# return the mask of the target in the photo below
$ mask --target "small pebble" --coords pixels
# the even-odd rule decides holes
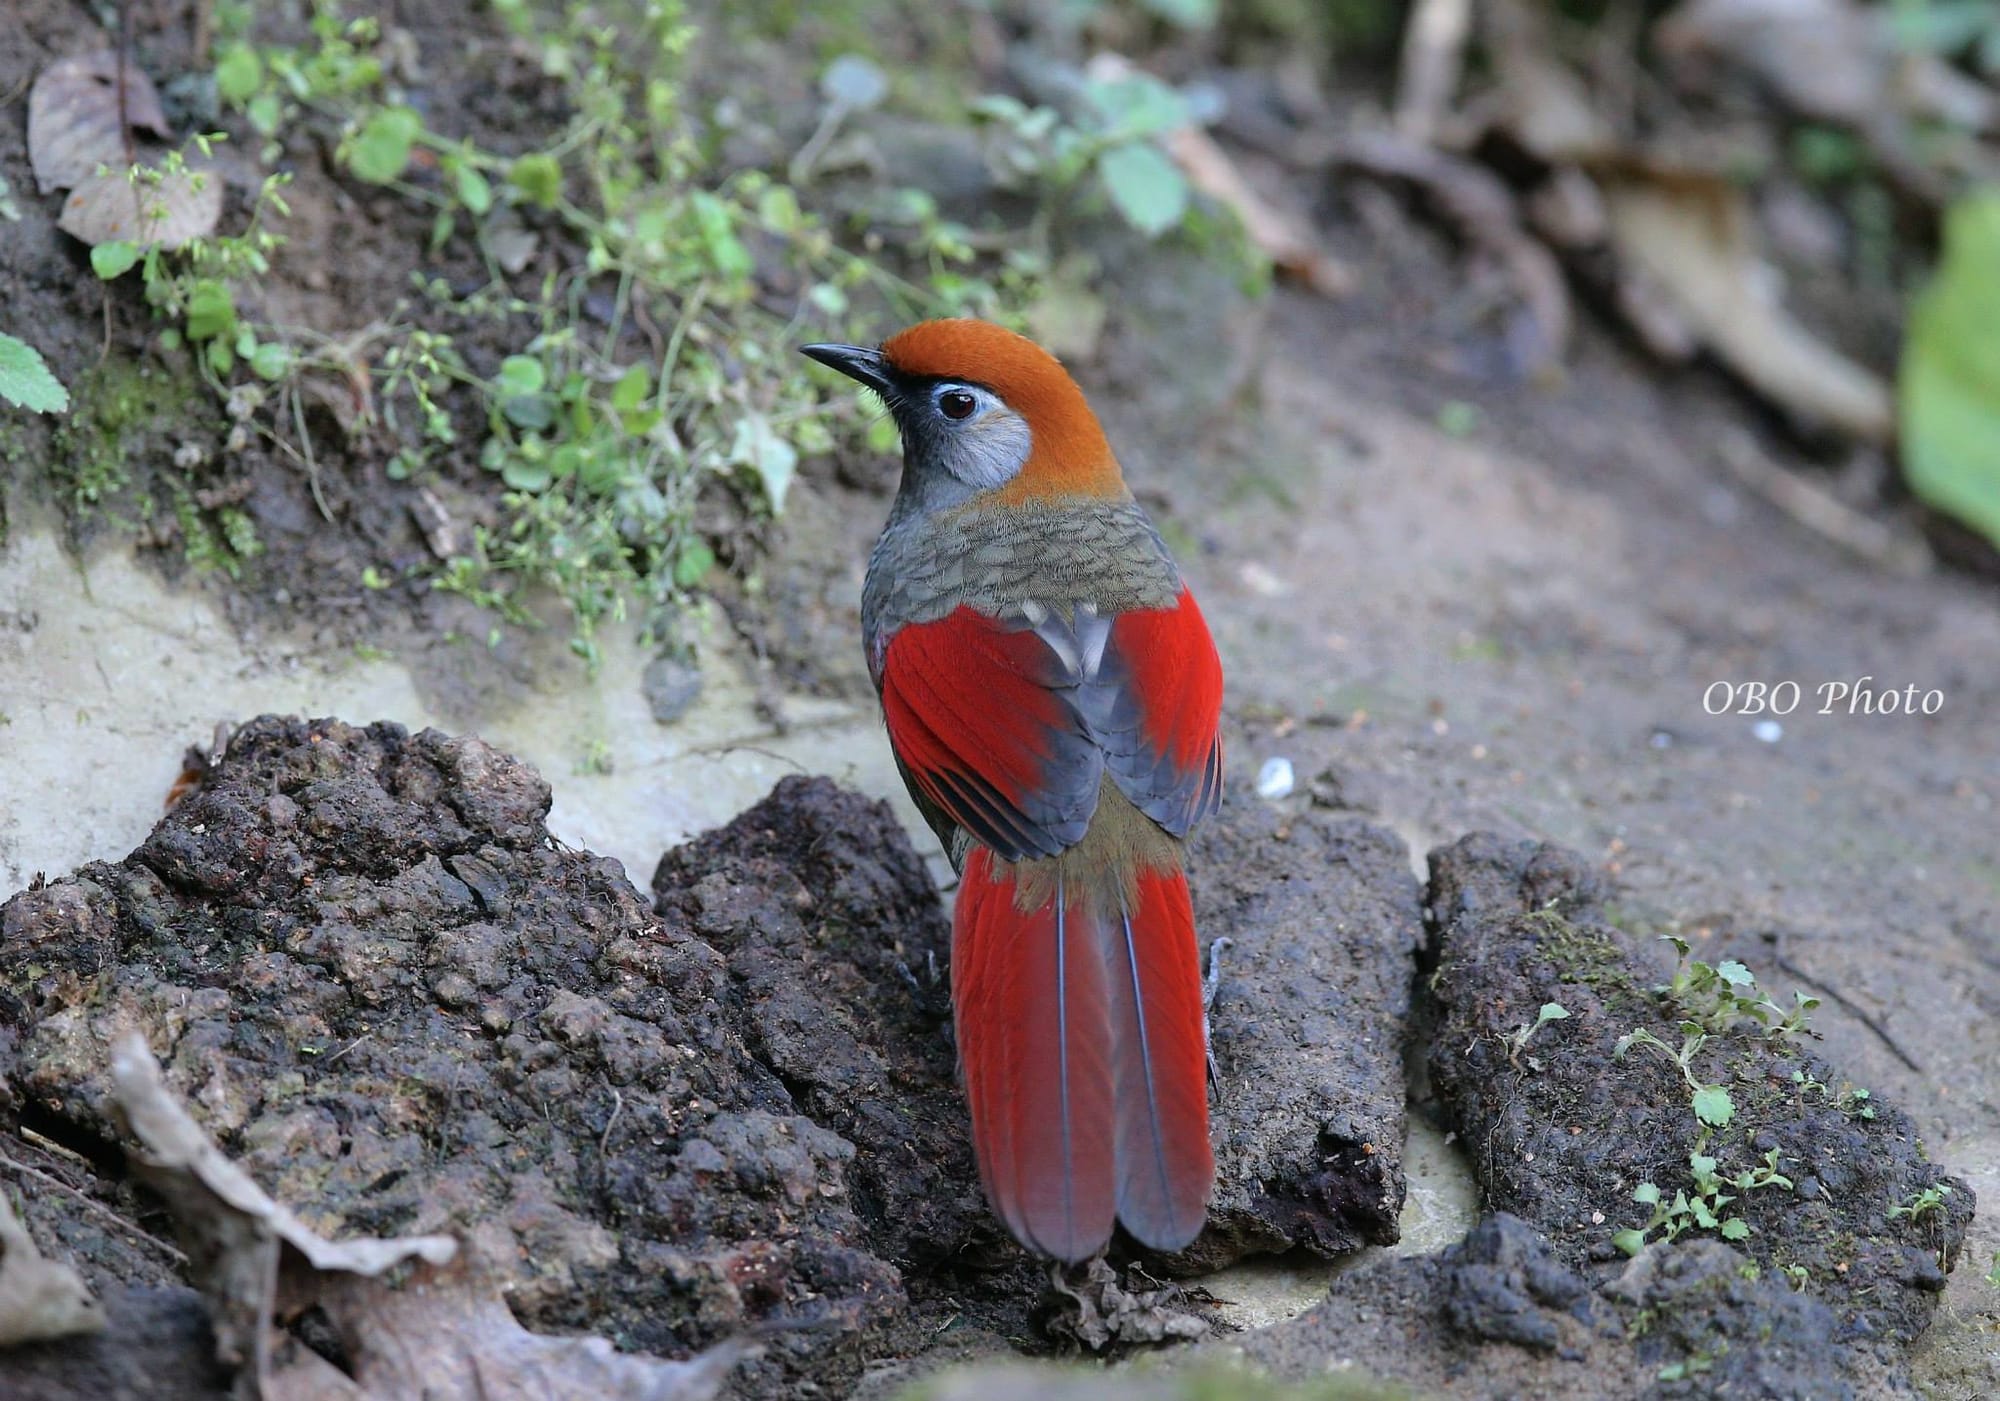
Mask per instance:
[[[1776,744],[1783,736],[1783,727],[1778,721],[1766,719],[1755,723],[1752,728],[1753,737],[1766,744]]]
[[[1293,766],[1289,758],[1275,757],[1266,761],[1260,769],[1256,783],[1256,790],[1259,796],[1267,800],[1276,801],[1289,795],[1295,787],[1295,775]]]

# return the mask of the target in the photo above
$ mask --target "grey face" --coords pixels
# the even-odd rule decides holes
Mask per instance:
[[[1004,486],[1020,472],[1032,451],[1032,437],[1027,422],[990,391],[977,385],[947,379],[909,384],[888,400],[902,432],[908,469],[943,473],[976,493]]]
[[[971,382],[905,376],[891,367],[877,349],[824,342],[801,347],[804,354],[856,380],[879,393],[897,421],[904,442],[906,467],[900,499],[929,510],[949,507],[1006,484],[1019,474],[1032,451],[1032,436],[1026,421],[988,389]]]

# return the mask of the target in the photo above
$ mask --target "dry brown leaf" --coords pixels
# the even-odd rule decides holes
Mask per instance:
[[[1543,11],[1511,0],[1489,0],[1481,15],[1498,81],[1493,118],[1522,148],[1548,164],[1597,162],[1615,156],[1621,148],[1620,136],[1580,77],[1555,56]]]
[[[1279,269],[1324,296],[1341,297],[1352,291],[1355,281],[1351,271],[1320,246],[1303,219],[1268,202],[1250,186],[1228,154],[1201,129],[1188,127],[1170,133],[1164,140],[1168,151],[1192,185],[1235,212],[1251,242]]]
[[[222,213],[223,191],[219,175],[212,170],[186,169],[158,172],[155,180],[120,169],[86,178],[67,196],[58,227],[90,246],[116,241],[173,249],[213,231]]]
[[[120,125],[117,54],[107,49],[53,62],[37,77],[29,96],[28,141],[30,162],[42,194],[74,186],[95,174],[100,166],[122,167],[130,161],[127,133]],[[135,63],[125,63],[125,119],[130,128],[150,131],[164,139],[172,137],[155,85]]]
[[[516,1322],[497,1288],[457,1263],[458,1243],[446,1236],[329,1241],[313,1233],[226,1157],[171,1092],[142,1036],[131,1032],[113,1048],[112,1076],[116,1106],[141,1147],[131,1155],[137,1172],[167,1202],[209,1306],[220,1360],[239,1369],[234,1393],[246,1401],[707,1401],[754,1344],[731,1340],[682,1363],[618,1352],[603,1338],[547,1337],[530,1333]],[[334,1325],[354,1374],[351,1378],[279,1326],[317,1306]]]
[[[420,1268],[398,1290],[387,1289],[380,1281],[340,1275],[327,1281],[317,1300],[341,1337],[362,1396],[430,1401],[708,1401],[754,1344],[730,1339],[683,1362],[618,1352],[601,1337],[551,1337],[530,1333],[517,1322],[498,1290],[460,1265],[443,1270]]]
[[[1897,45],[1886,11],[1845,0],[1686,0],[1659,21],[1654,32],[1659,50],[1673,58],[1698,55],[1748,70],[1764,83],[1780,101],[1805,116],[1864,129],[1875,125],[1891,111],[1943,119],[1984,131],[2000,125],[2000,97],[1933,56],[1906,51]]]
[[[1758,255],[1753,222],[1741,191],[1723,181],[1687,178],[1672,181],[1626,178],[1607,181],[1605,191],[1613,244],[1623,264],[1642,275],[1661,292],[1704,344],[1758,391],[1806,422],[1828,425],[1863,442],[1886,443],[1893,425],[1890,389],[1882,379],[1820,341],[1786,312],[1771,289],[1771,279]]]
[[[141,1148],[131,1155],[137,1174],[162,1197],[171,1211],[197,1285],[208,1298],[219,1358],[231,1366],[251,1365],[259,1377],[268,1373],[273,1315],[282,1249],[296,1250],[314,1269],[375,1275],[416,1257],[441,1265],[457,1254],[457,1243],[448,1237],[433,1236],[391,1240],[366,1238],[334,1243],[317,1236],[222,1153],[166,1086],[159,1067],[141,1037],[132,1032],[113,1049],[112,1076],[117,1107]]]
[[[104,1314],[75,1269],[66,1263],[43,1257],[29,1232],[16,1216],[6,1195],[0,1192],[0,1348],[98,1332],[104,1328]]]
[[[1125,1288],[1112,1266],[1100,1256],[1083,1267],[1081,1277],[1073,1282],[1060,1267],[1050,1275],[1055,1291],[1069,1299],[1075,1313],[1066,1313],[1049,1323],[1051,1331],[1067,1335],[1094,1352],[1115,1344],[1151,1343],[1200,1337],[1211,1331],[1210,1322],[1180,1306],[1188,1297],[1185,1290],[1170,1286],[1157,1289]]]

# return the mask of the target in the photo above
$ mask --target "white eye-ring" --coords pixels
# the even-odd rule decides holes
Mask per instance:
[[[935,396],[935,401],[939,411],[945,418],[955,421],[963,421],[973,416],[980,406],[980,397],[975,391],[959,385],[945,384],[938,387]]]

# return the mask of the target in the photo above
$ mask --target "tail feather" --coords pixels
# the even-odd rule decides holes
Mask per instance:
[[[1117,1211],[1121,1223],[1139,1242],[1158,1250],[1177,1250],[1191,1243],[1203,1226],[1214,1174],[1207,1122],[1206,1060],[1201,981],[1190,897],[1184,874],[1177,871],[1145,871],[1137,881],[1136,900],[1120,902],[1120,920],[1107,933],[1116,1115]]]
[[[953,989],[958,1041],[981,1176],[988,1198],[1015,1236],[1048,1254],[1071,1262],[1091,1257],[1108,1240],[1116,1213],[1110,1032],[1104,960],[1087,923],[1059,894],[1035,912],[1019,911],[1011,877],[995,873],[990,852],[976,847],[967,859],[954,926]]]
[[[967,857],[954,925],[953,992],[960,1055],[982,1184],[997,1213],[1023,1242],[1065,1261],[1085,1260],[1104,1248],[1117,1218],[1148,1247],[1173,1250],[1189,1244],[1202,1226],[1213,1173],[1208,1137],[1200,981],[1187,883],[1178,871],[1143,873],[1129,906],[1122,894],[1083,900],[1057,882],[1052,896],[1032,912],[1019,909],[1012,869],[977,845]]]

